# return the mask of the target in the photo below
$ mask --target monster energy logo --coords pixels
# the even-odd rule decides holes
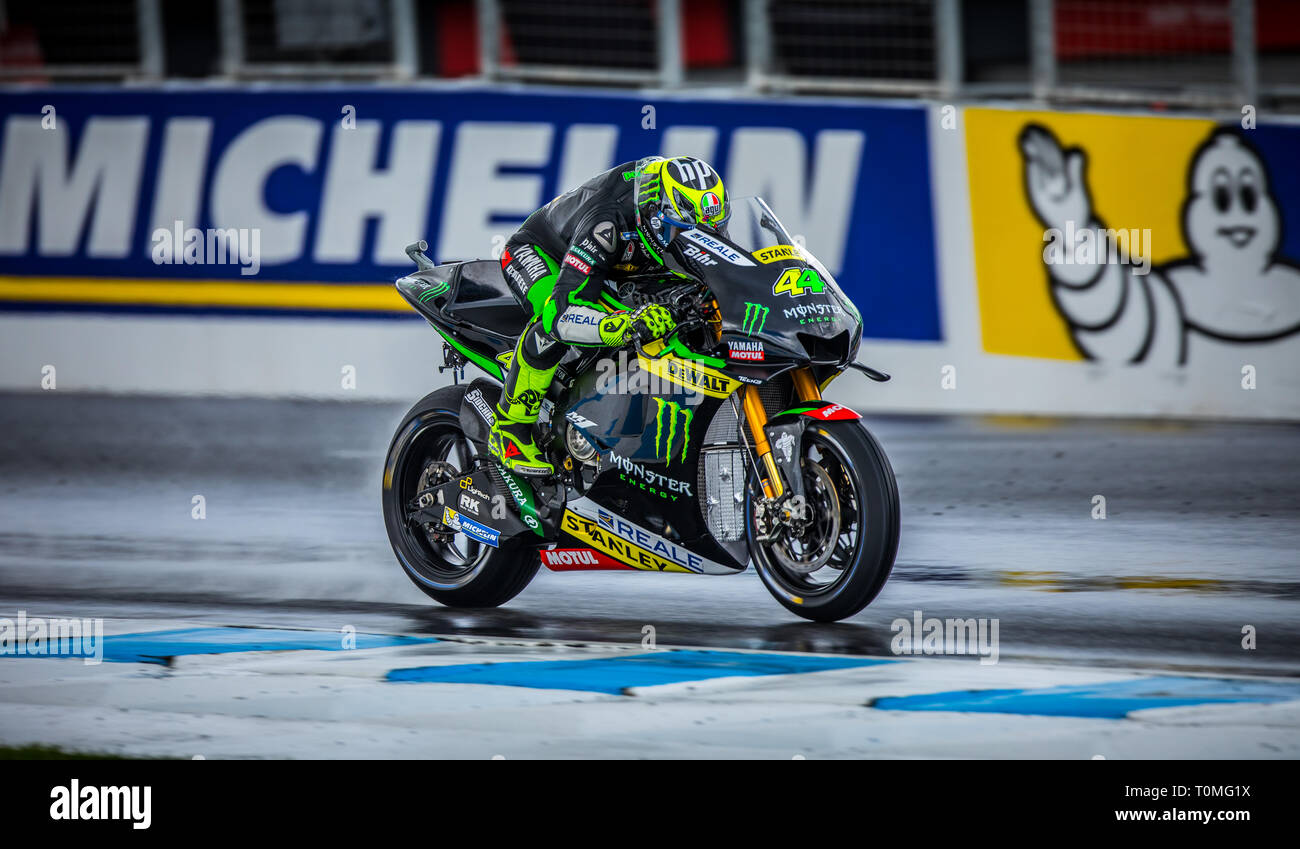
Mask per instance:
[[[746,309],[742,329],[745,334],[752,336],[763,331],[769,310],[767,307],[755,303],[745,302]]]
[[[640,189],[638,201],[641,203],[650,202],[657,200],[660,188],[660,179],[657,175],[644,182]]]
[[[429,299],[443,294],[449,290],[450,286],[447,281],[439,281],[431,288],[419,296],[418,301],[425,302]]]
[[[657,405],[655,447],[656,457],[662,457],[671,464],[672,448],[678,429],[677,423],[680,414],[682,421],[683,442],[681,448],[680,461],[685,462],[688,449],[690,436],[690,427],[694,412],[675,402],[656,397],[655,401]],[[667,437],[664,441],[665,419],[667,419]]]

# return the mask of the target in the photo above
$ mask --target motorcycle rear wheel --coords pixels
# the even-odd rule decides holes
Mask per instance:
[[[435,464],[448,463],[461,475],[473,471],[472,460],[476,450],[460,428],[458,416],[466,386],[453,386],[437,390],[416,403],[407,413],[388,450],[382,491],[383,513],[390,544],[405,573],[422,592],[446,606],[462,608],[500,607],[521,592],[538,572],[540,555],[527,541],[504,540],[497,549],[459,534],[448,537],[432,533],[408,517],[413,502],[430,481],[430,470],[440,468]]]

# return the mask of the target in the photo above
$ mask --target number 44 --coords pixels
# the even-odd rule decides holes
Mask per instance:
[[[809,268],[804,270],[794,269],[787,269],[778,279],[774,285],[772,295],[788,294],[792,297],[799,297],[810,291],[817,293],[823,292],[824,283],[815,269]]]

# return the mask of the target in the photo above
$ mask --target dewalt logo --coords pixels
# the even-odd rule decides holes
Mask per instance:
[[[746,302],[746,309],[742,326],[742,331],[747,335],[752,336],[762,332],[769,312],[769,308],[756,303]]]
[[[674,355],[669,354],[652,359],[647,356],[639,355],[639,364],[643,370],[692,393],[698,393],[717,398],[727,398],[739,383],[720,371],[684,360]],[[654,353],[647,348],[646,353]]]
[[[724,397],[731,392],[732,381],[724,375],[708,368],[695,366],[685,361],[672,357],[662,359],[665,367],[662,374],[674,383],[689,389],[696,389],[718,397]]]
[[[694,411],[686,408],[675,402],[656,397],[656,419],[655,452],[656,457],[663,458],[671,465],[674,455],[674,447],[679,430],[681,435],[680,461],[685,462],[690,440],[690,428]]]

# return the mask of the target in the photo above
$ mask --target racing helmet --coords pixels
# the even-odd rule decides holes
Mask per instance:
[[[635,182],[637,228],[642,239],[656,257],[681,231],[698,227],[717,231],[724,225],[731,212],[720,175],[704,161],[694,157],[682,156],[669,158],[651,157],[638,161]]]

